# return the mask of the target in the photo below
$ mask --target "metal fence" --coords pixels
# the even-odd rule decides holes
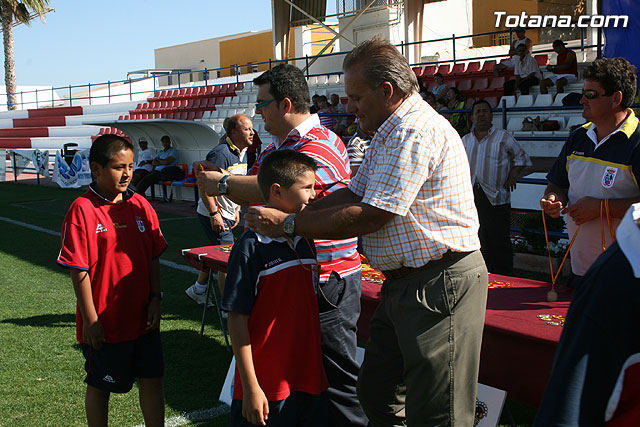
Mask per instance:
[[[177,79],[177,84],[169,87],[181,88],[198,82],[197,86],[207,86],[223,82],[225,78],[212,80],[208,76],[217,76],[219,72],[231,70],[233,74],[232,78],[235,82],[250,81],[252,75],[242,74],[240,70],[267,64],[270,69],[279,63],[305,64],[303,68],[307,76],[341,74],[340,70],[315,74],[311,73],[311,65],[318,59],[346,55],[349,51],[344,51],[312,56],[309,55],[281,60],[272,60],[214,68],[206,68],[202,69],[159,74],[155,76],[132,79],[128,79],[78,85],[71,85],[26,91],[17,92],[18,100],[17,104],[20,109],[62,106],[87,105],[143,100],[154,94],[159,86],[158,79],[170,77],[172,81]],[[507,54],[461,57],[460,50],[455,43],[461,39],[498,34],[508,34],[511,43],[514,34],[512,30],[501,31],[489,32],[460,36],[454,34],[450,37],[426,40],[418,42],[404,43],[397,45],[404,54],[407,49],[413,46],[446,41],[451,41],[452,51],[452,59],[426,62],[415,62],[410,65],[415,66],[462,62],[503,57]],[[585,41],[585,34],[582,30],[580,40],[580,51],[596,47],[598,45],[587,45]],[[553,51],[547,48],[546,50],[537,50],[533,53],[545,53]],[[189,75],[189,84],[183,83],[183,77]],[[203,79],[193,82],[194,75]],[[8,94],[6,107],[9,109]],[[349,0],[353,4],[359,0]],[[473,49],[465,49],[467,53]]]

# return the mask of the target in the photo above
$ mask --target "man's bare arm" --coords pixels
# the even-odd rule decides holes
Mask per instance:
[[[234,202],[241,205],[258,204],[264,204],[265,202],[259,189],[256,176],[230,175],[227,180],[228,192],[225,196]],[[223,172],[210,170],[198,172],[198,187],[210,196],[216,196],[220,195],[218,188],[218,183],[222,177],[230,174]]]
[[[359,202],[329,208],[316,211],[302,212],[295,217],[295,234],[305,237],[328,239],[341,239],[369,234],[378,230],[397,215],[364,203]]]
[[[354,204],[360,202],[361,198],[348,189],[345,188],[335,191],[328,195],[320,199],[315,201],[304,210],[315,211],[320,210],[328,208],[332,206],[336,206],[350,204]]]
[[[306,209],[295,215],[295,234],[303,237],[327,239],[341,239],[363,235],[377,231],[385,224],[394,218],[395,214],[360,202],[328,207],[324,209]],[[245,221],[250,229],[261,234],[273,237],[284,236],[283,223],[288,214],[273,208],[255,206],[250,208],[245,216]]]

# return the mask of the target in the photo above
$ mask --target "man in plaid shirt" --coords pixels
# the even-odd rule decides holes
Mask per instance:
[[[249,228],[273,236],[289,235],[333,239],[362,235],[364,251],[373,267],[383,271],[387,280],[383,284],[379,306],[371,321],[370,338],[358,380],[358,397],[373,426],[412,425],[473,425],[477,381],[488,277],[478,238],[478,216],[475,208],[468,161],[460,137],[447,121],[424,102],[418,93],[417,79],[405,59],[392,44],[377,36],[356,47],[344,60],[346,92],[349,99],[347,111],[355,114],[362,129],[376,132],[360,169],[349,185],[316,202],[299,214],[289,215],[263,207],[252,207],[246,217]]]

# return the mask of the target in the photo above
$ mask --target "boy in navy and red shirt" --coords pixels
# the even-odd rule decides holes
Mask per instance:
[[[327,426],[327,393],[328,384],[322,362],[320,327],[316,293],[318,270],[313,243],[301,237],[272,239],[247,230],[234,245],[230,256],[221,308],[229,312],[228,325],[236,361],[236,369],[230,420],[232,426],[266,425],[273,426]],[[316,196],[314,191],[316,163],[309,156],[293,150],[281,149],[270,154],[263,160],[257,177],[261,192],[269,206],[291,213],[299,212]]]
[[[161,311],[160,304],[161,299],[159,257],[167,245],[159,226],[157,215],[145,198],[128,189],[133,170],[133,145],[117,135],[103,135],[94,142],[90,151],[90,167],[95,179],[88,191],[73,202],[65,218],[62,228],[62,246],[57,262],[64,267],[69,267],[77,299],[76,332],[84,354],[87,386],[85,403],[88,425],[107,425],[110,392],[127,393],[132,387],[134,380],[138,380],[142,413],[147,426],[164,425],[164,403],[162,382],[163,360],[159,329]]]

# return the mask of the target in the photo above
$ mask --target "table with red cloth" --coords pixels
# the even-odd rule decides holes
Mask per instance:
[[[550,373],[555,352],[562,330],[562,325],[570,303],[571,291],[563,287],[558,287],[558,301],[546,302],[546,295],[550,287],[549,283],[533,280],[490,274],[485,325],[481,353],[479,382],[508,391],[509,397],[532,407],[537,407],[541,399]],[[369,334],[369,322],[379,303],[382,275],[364,263],[361,304],[361,313],[358,323],[358,339],[367,341]],[[183,250],[183,256],[193,266],[201,270],[206,267],[216,271],[226,271],[230,246],[210,246]]]

